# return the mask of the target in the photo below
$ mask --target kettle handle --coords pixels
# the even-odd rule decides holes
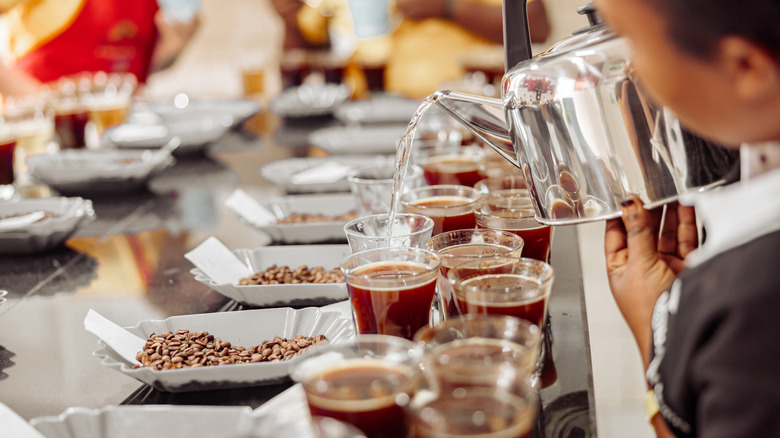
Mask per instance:
[[[505,56],[505,68],[507,72],[513,67],[520,62],[531,59],[532,55],[529,28],[528,30],[527,0],[503,0],[503,21]]]

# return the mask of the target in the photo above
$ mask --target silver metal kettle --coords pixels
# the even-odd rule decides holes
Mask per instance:
[[[651,103],[632,76],[629,50],[625,42],[603,26],[591,4],[580,7],[580,12],[588,16],[590,25],[531,59],[525,0],[504,0],[504,35],[507,67],[514,66],[502,77],[502,99],[496,99],[447,91],[439,91],[428,97],[521,170],[530,188],[538,221],[550,225],[572,224],[614,218],[620,215],[620,202],[629,194],[637,194],[649,209],[677,199],[680,194],[722,184],[738,167],[738,154],[710,143],[684,129],[670,109]]]

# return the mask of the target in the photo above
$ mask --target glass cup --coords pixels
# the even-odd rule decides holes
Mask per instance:
[[[76,77],[64,77],[49,85],[51,91],[48,95],[49,105],[54,109],[55,139],[61,149],[80,148],[86,148],[86,139],[85,134],[89,116],[78,89]]]
[[[492,314],[513,316],[530,321],[538,326],[543,327],[546,315],[546,307],[552,287],[554,275],[552,265],[533,259],[497,256],[492,258],[483,258],[462,263],[449,270],[448,278],[461,314]]]
[[[476,225],[480,228],[508,231],[514,233],[523,238],[525,245],[523,256],[546,262],[549,262],[553,229],[536,221],[533,203],[525,180],[519,176],[506,176],[499,178],[488,178],[478,182],[474,187],[483,194],[482,203],[475,212]]]
[[[363,431],[368,438],[391,438],[407,436],[407,425],[405,407],[423,382],[421,375],[422,347],[408,340],[390,336],[376,335],[360,335],[354,344],[339,344],[322,346],[302,357],[291,373],[291,377],[302,384],[312,417],[324,416],[348,423]]]
[[[352,253],[356,253],[364,250],[391,247],[411,247],[424,248],[430,238],[433,227],[433,220],[421,215],[400,213],[395,216],[391,234],[387,234],[388,214],[379,214],[360,217],[349,222],[343,227]]]
[[[326,51],[314,51],[309,54],[309,65],[311,72],[321,74],[324,82],[327,83],[341,84],[344,79],[344,74],[347,62],[345,57],[327,49]]]
[[[528,321],[514,317],[498,315],[478,315],[474,314],[452,319],[431,327],[420,329],[415,335],[414,340],[425,347],[425,362],[434,391],[441,395],[447,395],[460,388],[478,387],[500,389],[521,394],[527,390],[531,377],[535,374],[540,352],[541,329]]]
[[[435,145],[440,147],[452,145],[463,146],[469,145],[474,143],[475,137],[473,133],[460,122],[437,106],[433,106],[428,111],[418,127],[416,137],[420,142],[428,145],[429,147]]]
[[[489,146],[485,146],[483,149],[484,153],[478,167],[479,174],[483,176],[483,178],[498,178],[508,176],[516,176],[521,174],[520,170],[508,160],[504,158]]]
[[[347,178],[351,191],[357,202],[359,216],[381,213],[388,213],[390,209],[394,179],[393,169],[386,166],[376,166],[350,172]],[[402,193],[424,186],[423,171],[419,166],[410,165],[403,181]]]
[[[96,72],[91,78],[89,89],[85,94],[82,99],[87,110],[90,122],[94,125],[98,139],[107,128],[124,123],[130,108],[132,94],[137,86],[137,81],[134,75],[128,73],[122,74],[114,73]]]
[[[434,151],[429,152],[428,155],[421,160],[420,164],[423,169],[426,182],[430,185],[442,185],[446,184],[473,187],[476,183],[484,178],[479,172],[479,164],[483,157],[484,151],[477,146],[470,146],[468,147],[459,147],[454,150]]]
[[[482,257],[490,257],[498,255],[509,255],[520,258],[524,245],[523,239],[512,233],[494,230],[465,229],[446,232],[436,235],[428,241],[427,249],[436,252],[442,259],[440,270],[441,274],[438,281],[438,291],[440,302],[440,307],[443,311],[445,319],[451,317],[460,315],[453,296],[451,287],[447,279],[447,275],[451,267],[464,262]]]
[[[257,100],[262,101],[266,90],[266,63],[263,56],[254,55],[256,56],[248,56],[241,64],[241,71],[244,97]]]
[[[370,94],[377,94],[385,91],[385,79],[387,64],[382,62],[372,63],[368,63],[366,62],[361,65],[365,80],[367,89]]]
[[[414,438],[525,438],[529,436],[534,426],[539,403],[537,396],[531,390],[522,395],[496,389],[473,388],[456,390],[453,394],[443,395],[433,399],[421,399],[419,403],[415,400],[408,411],[411,428],[410,436]]]
[[[348,288],[356,330],[359,334],[378,334],[391,335],[411,339],[416,331],[429,324],[440,264],[440,257],[433,252],[417,248],[396,247],[369,250],[356,253],[344,260],[341,265]]]
[[[0,126],[0,200],[7,200],[12,198],[16,192],[14,185],[15,181],[14,158],[14,154],[16,147],[16,136],[14,130],[5,123]]]
[[[54,126],[53,113],[47,104],[45,93],[17,98],[6,98],[5,106],[2,117],[4,123],[13,127],[16,143],[13,162],[17,185],[20,184],[24,185],[29,184],[27,177],[28,166],[25,159],[30,156],[54,152],[57,146],[52,141],[54,134]]]
[[[308,69],[306,52],[301,49],[285,50],[280,61],[280,71],[283,90],[290,87],[302,85],[304,80],[308,74]]]
[[[401,196],[401,203],[405,212],[419,214],[430,217],[434,221],[433,236],[443,232],[464,229],[475,228],[476,223],[474,213],[478,206],[481,199],[480,192],[470,187],[455,185],[441,185],[417,188]]]

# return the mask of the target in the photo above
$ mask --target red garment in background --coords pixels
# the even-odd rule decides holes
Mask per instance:
[[[29,52],[16,61],[16,67],[32,75],[42,82],[49,82],[65,76],[85,71],[132,72],[140,82],[144,82],[149,72],[151,59],[157,37],[157,29],[154,21],[154,17],[159,8],[156,0],[86,0],[71,25],[58,35]]]

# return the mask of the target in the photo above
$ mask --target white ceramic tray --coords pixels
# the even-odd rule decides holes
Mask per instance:
[[[150,437],[188,438],[197,436],[204,437],[235,437],[241,424],[245,423],[252,414],[250,407],[150,405],[146,406],[107,406],[100,409],[92,409],[77,407],[69,408],[59,415],[33,418],[29,423],[47,438],[127,438]]]
[[[0,203],[0,218],[35,212],[48,212],[55,216],[26,225],[21,228],[11,228],[0,232],[0,254],[18,254],[39,252],[53,248],[61,244],[79,228],[93,221],[95,216],[91,201],[77,197],[73,198],[55,197],[57,198],[30,198]]]
[[[322,116],[330,114],[349,97],[349,89],[343,85],[329,84],[304,84],[304,85],[288,88],[275,97],[270,104],[270,110],[281,117],[295,118]]]
[[[349,192],[350,188],[346,178],[349,170],[346,169],[338,175],[331,179],[314,182],[296,183],[294,176],[304,171],[331,163],[335,163],[350,170],[378,166],[386,166],[389,170],[393,167],[394,157],[381,155],[372,156],[368,155],[361,156],[349,155],[325,157],[292,158],[276,161],[265,165],[260,169],[261,176],[286,193],[291,194],[314,193]]]
[[[217,124],[231,128],[237,126],[262,109],[260,103],[250,99],[234,99],[230,98],[220,99],[196,99],[180,94],[170,101],[161,101],[148,103],[148,108],[160,117],[166,125],[183,121],[191,121],[203,124]]]
[[[320,148],[332,155],[347,154],[394,154],[399,142],[406,130],[406,125],[356,126],[342,126],[325,128],[313,132],[309,138],[312,145]]]
[[[241,303],[256,307],[320,305],[346,299],[348,295],[345,283],[313,284],[246,285],[239,287],[237,278],[233,284],[219,284],[198,268],[190,270],[196,280],[212,288],[222,294]],[[351,254],[349,245],[299,245],[293,246],[264,247],[253,249],[237,249],[232,252],[255,272],[262,272],[272,265],[287,266],[294,269],[304,264],[310,268],[322,266],[324,270],[339,268],[340,262]]]
[[[118,193],[137,189],[143,186],[152,175],[171,165],[175,162],[169,150],[143,151],[100,149],[68,149],[52,154],[43,154],[27,157],[30,175],[36,180],[49,186],[63,194],[102,193]]]
[[[178,137],[181,142],[175,153],[187,153],[201,150],[206,146],[220,138],[228,131],[229,126],[213,123],[200,123],[196,120],[183,120],[170,123],[166,125],[156,123],[152,124],[138,123],[128,123],[107,129],[101,139],[104,146],[125,149],[153,149],[160,148],[169,142],[174,137]]]
[[[234,345],[247,347],[260,344],[275,337],[291,338],[298,335],[313,336],[324,334],[331,343],[347,341],[355,336],[352,320],[343,318],[341,312],[322,311],[317,308],[306,308],[297,310],[289,308],[264,309],[176,316],[161,320],[148,320],[126,329],[145,340],[150,334],[185,329],[192,331],[206,331]],[[127,361],[99,340],[100,347],[94,353],[102,363],[161,391],[180,392],[275,384],[288,380],[289,371],[301,356],[285,361],[213,366],[167,370],[154,370],[150,367],[132,368],[134,364]]]
[[[271,237],[272,241],[288,244],[304,244],[334,242],[346,242],[346,237],[343,228],[348,221],[344,220],[336,220],[313,222],[287,223],[256,223],[241,217],[242,221]],[[293,213],[300,214],[314,214],[333,217],[341,216],[356,210],[356,203],[353,194],[297,195],[272,198],[259,202],[263,207],[276,214],[277,218],[284,218]]]
[[[352,101],[346,102],[334,111],[334,116],[346,123],[359,123],[363,124],[378,123],[399,123],[406,126],[409,122],[416,111],[420,101],[398,97],[378,97],[369,99]]]

